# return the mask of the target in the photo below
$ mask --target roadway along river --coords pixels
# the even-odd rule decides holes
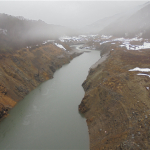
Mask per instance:
[[[88,130],[85,118],[80,115],[78,111],[78,107],[84,95],[84,91],[81,85],[86,78],[87,77],[90,66],[96,62],[100,57],[100,51],[93,50],[89,53],[85,53],[79,56],[72,60],[69,64],[65,65],[54,74],[54,78],[43,83],[31,92],[10,111],[9,116],[0,123],[0,150],[9,150],[7,149],[16,150],[55,150],[59,149],[70,150],[78,150],[89,149],[89,141]]]

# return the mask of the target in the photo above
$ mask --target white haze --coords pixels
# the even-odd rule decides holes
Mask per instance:
[[[22,16],[28,19],[38,20],[40,19],[49,24],[53,24],[76,28],[74,27],[82,27],[91,24],[96,21],[105,17],[111,16],[115,14],[125,12],[123,11],[128,11],[135,7],[138,7],[147,2],[145,1],[0,1],[0,13],[4,13],[15,16]]]

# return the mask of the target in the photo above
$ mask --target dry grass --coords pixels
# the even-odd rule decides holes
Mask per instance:
[[[124,48],[116,47],[114,51],[111,51],[108,59],[96,68],[91,70],[86,80],[83,84],[83,86],[86,92],[84,97],[78,109],[83,113],[84,113],[87,120],[87,124],[89,129],[90,141],[90,149],[93,150],[99,149],[100,150],[105,149],[120,150],[133,149],[137,150],[142,149],[150,149],[150,136],[149,132],[150,118],[150,91],[145,87],[150,87],[150,81],[149,77],[145,76],[139,76],[136,74],[140,72],[131,72],[127,70],[137,67],[145,68],[149,68],[150,61],[149,58],[150,54],[150,50],[132,51],[128,51]]]
[[[1,103],[4,107],[8,107],[11,108],[20,100],[24,98],[27,94],[41,83],[46,80],[53,78],[53,76],[54,72],[64,64],[69,63],[70,61],[73,57],[65,52],[65,51],[52,44],[48,44],[34,49],[30,49],[26,48],[10,53],[1,54],[0,57],[0,105]],[[2,112],[2,114],[4,110],[1,110],[0,113]],[[59,56],[63,56],[64,57],[59,57]]]

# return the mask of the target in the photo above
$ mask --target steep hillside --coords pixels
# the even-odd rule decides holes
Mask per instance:
[[[149,21],[150,13],[150,4],[147,5],[136,13],[127,19],[123,18],[121,18],[115,22],[109,25],[102,31],[101,30],[101,34],[106,34],[115,36],[124,37],[124,36],[128,37],[132,37],[139,36],[145,38],[150,38],[150,19]]]
[[[64,48],[60,43],[57,42],[53,43],[46,44],[42,46],[37,47],[25,48],[15,51],[10,52],[0,53],[0,120],[5,117],[7,116],[8,110],[14,106],[18,101],[24,98],[27,94],[41,83],[46,80],[53,78],[53,76],[54,72],[64,64],[69,63],[72,58],[80,54],[78,53],[72,53],[68,46],[64,44]]]
[[[81,29],[81,34],[96,34],[101,33],[101,31],[105,29],[106,28],[105,32],[104,33],[102,32],[102,34],[106,34],[110,35],[109,31],[110,32],[109,30],[107,34],[107,27],[113,28],[117,25],[116,24],[118,25],[118,22],[121,22],[126,20],[132,16],[132,15],[136,13],[142,8],[148,5],[150,3],[145,3],[144,5],[140,5],[135,7],[129,8],[126,10],[114,15],[102,18],[103,19],[100,19],[97,21],[89,25],[88,25]],[[106,11],[108,11],[107,9]]]
[[[140,49],[129,50],[128,47],[122,46],[120,42],[115,42],[113,41],[103,45],[103,54],[110,52],[105,61],[102,56],[103,61],[93,68],[92,67],[87,78],[83,83],[83,87],[85,91],[85,95],[79,107],[79,111],[85,115],[89,131],[90,141],[90,149],[93,150],[125,150],[129,149],[136,150],[146,150],[150,149],[150,133],[150,128],[149,130],[150,122],[150,79],[149,81],[150,74],[150,70],[149,66],[150,62],[150,49],[148,48],[144,50]],[[130,42],[133,44],[138,42]]]

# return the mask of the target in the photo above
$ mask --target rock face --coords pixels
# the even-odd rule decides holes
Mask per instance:
[[[128,71],[136,67],[145,68],[149,68],[150,60],[150,50],[130,51],[123,47],[116,46],[112,52],[111,50],[108,57],[104,62],[100,64],[95,68],[90,70],[89,74],[87,78],[83,83],[83,87],[85,91],[85,95],[79,107],[79,111],[85,115],[89,131],[90,141],[90,150],[106,150],[110,149],[115,150],[123,150],[130,149],[135,150],[146,149],[150,149],[150,128],[149,130],[150,122],[150,93],[149,89],[150,85],[150,80],[148,76],[141,75],[137,75],[141,71]],[[149,75],[148,71],[146,74]]]
[[[26,48],[10,53],[6,52],[0,54],[0,119],[4,118],[7,114],[8,110],[14,106],[18,101],[24,98],[27,94],[41,83],[46,80],[53,78],[53,75],[55,71],[63,65],[70,62],[71,59],[80,54],[73,55],[73,56],[68,53],[70,52],[67,52],[58,47],[53,44],[48,44],[43,46],[35,48]]]

